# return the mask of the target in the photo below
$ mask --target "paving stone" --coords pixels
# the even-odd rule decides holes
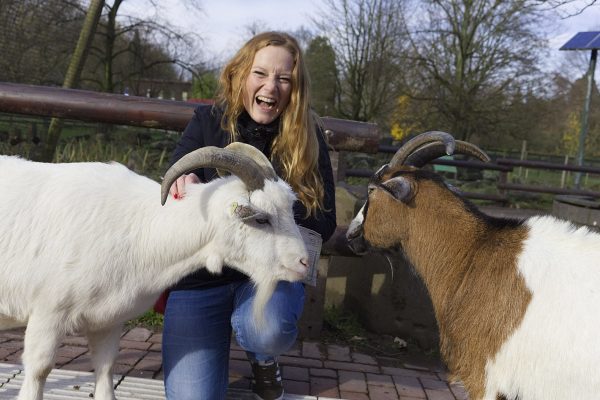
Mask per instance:
[[[229,387],[231,388],[244,389],[249,389],[251,384],[251,380],[249,378],[241,376],[231,376],[230,374],[229,379]]]
[[[17,349],[12,349],[0,348],[0,360],[3,360],[10,355],[17,351]]]
[[[285,356],[281,356],[277,358],[281,365],[291,365],[304,367],[321,368],[323,367],[323,362],[319,360],[307,358],[295,357]]]
[[[352,371],[362,372],[379,373],[380,371],[379,367],[375,365],[370,365],[353,363],[349,362],[329,361],[324,361],[324,367],[332,369]]]
[[[446,391],[442,391],[426,389],[425,391],[427,396],[427,400],[455,400],[455,398],[452,393],[448,390]]]
[[[294,356],[298,357],[302,356],[302,347],[297,341],[289,350],[284,353],[284,355],[289,356]]]
[[[150,359],[146,357],[145,357],[139,361],[134,367],[135,370],[146,370],[156,372],[160,370],[162,366],[162,364],[161,360],[154,359]]]
[[[401,397],[404,396],[412,397],[422,399],[426,398],[425,392],[422,387],[418,379],[414,377],[402,376],[393,376],[393,380],[395,384],[397,392]]]
[[[361,372],[347,371],[339,371],[339,383],[340,391],[367,393],[367,387],[365,374]]]
[[[3,359],[7,361],[8,362],[12,362],[21,363],[22,361],[22,350],[20,349],[10,354]]]
[[[291,394],[304,395],[308,395],[310,392],[310,386],[309,382],[284,379],[283,383],[285,392]]]
[[[468,400],[468,396],[467,392],[462,384],[456,383],[451,383],[453,384],[449,384],[450,388],[450,389],[456,398],[458,400]]]
[[[305,357],[320,359],[322,359],[323,355],[319,347],[319,343],[315,342],[308,342],[304,341],[302,344],[302,355]]]
[[[158,351],[158,352],[162,351],[162,346],[161,344],[153,343],[149,350],[154,351]]]
[[[369,398],[373,400],[398,400],[399,398],[397,392],[393,386],[391,387],[375,385],[368,385]]]
[[[333,378],[337,378],[337,371],[333,369],[317,368],[310,368],[309,371],[312,376],[326,377]]]
[[[403,363],[404,367],[408,369],[418,370],[422,371],[426,371],[430,372],[430,368],[426,366],[419,365],[411,363]]]
[[[113,367],[113,373],[116,374],[122,375],[126,375],[133,371],[133,367],[131,365],[115,363]]]
[[[2,343],[2,348],[9,349],[22,349],[24,345],[24,344],[23,340],[9,340],[9,341]]]
[[[233,376],[229,375],[229,387],[231,387],[239,389],[250,389],[250,379],[242,376]]]
[[[332,397],[337,398],[339,397],[338,382],[336,379],[325,378],[321,377],[311,377],[310,382],[310,394],[314,396]]]
[[[89,357],[80,357],[64,365],[63,365],[62,369],[77,371],[89,371],[91,372],[93,368],[90,361]]]
[[[148,350],[153,344],[153,343],[141,341],[137,341],[124,339],[121,339],[119,345],[121,349],[125,349],[126,348],[131,349],[144,350]]]
[[[413,370],[404,368],[388,367],[381,367],[382,373],[395,376],[403,376],[419,378],[423,378],[436,379],[438,378],[436,374],[429,372],[417,370]]]
[[[147,352],[134,349],[121,349],[118,354],[116,361],[118,363],[133,366],[147,354]]]
[[[229,365],[229,371],[230,375],[247,377],[251,377],[252,375],[251,367],[250,362],[242,360],[230,360]]]
[[[66,364],[72,361],[73,359],[72,357],[68,357],[59,356],[55,357],[55,368],[57,368],[61,367]]]
[[[336,361],[344,361],[348,362],[352,361],[350,357],[350,351],[349,347],[345,346],[331,345],[327,345],[327,351],[328,359]]]
[[[8,339],[13,340],[13,339],[22,340],[24,336],[24,329],[17,329],[15,330],[1,331],[0,333],[0,337],[4,339]]]
[[[422,384],[425,389],[438,390],[449,390],[449,386],[448,386],[447,382],[436,379],[420,378],[420,380]]]
[[[368,373],[366,375],[368,385],[389,387],[393,387],[395,386],[391,376],[382,374],[378,374]]]
[[[161,344],[162,342],[162,333],[153,333],[151,337],[147,339],[147,341],[154,344],[157,343]]]
[[[304,381],[309,382],[309,369],[305,367],[283,366],[282,369],[282,377],[285,379],[289,379],[297,381]]]
[[[370,399],[369,395],[365,394],[366,393],[351,392],[346,392],[342,390],[340,390],[340,398],[344,399],[345,400],[370,400]],[[373,397],[375,399],[380,400],[379,398]]]
[[[377,360],[373,357],[372,356],[360,353],[352,353],[351,356],[353,361],[357,363],[373,365],[377,365]]]
[[[153,351],[148,351],[144,358],[145,359],[159,360],[162,361],[162,356],[161,352]]]
[[[231,349],[229,355],[231,359],[244,360],[248,360],[247,354],[245,351],[239,350]]]
[[[57,356],[70,358],[72,359],[84,354],[89,350],[85,347],[67,345],[65,346],[59,347],[57,350]]]
[[[121,338],[123,340],[128,340],[145,342],[146,341],[152,336],[152,332],[146,328],[136,327],[126,332]]]

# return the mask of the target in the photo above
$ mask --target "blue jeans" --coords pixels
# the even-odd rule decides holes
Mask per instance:
[[[251,361],[264,361],[273,359],[291,348],[297,337],[297,322],[302,312],[304,300],[304,287],[302,283],[279,282],[273,295],[267,304],[264,313],[268,325],[256,327],[252,315],[252,302],[254,295],[253,282],[244,281],[206,289],[194,290],[178,290],[170,293],[166,307],[163,331],[162,348],[165,388],[167,400],[212,400],[225,399],[228,382],[229,352],[232,327],[238,343],[246,352]]]

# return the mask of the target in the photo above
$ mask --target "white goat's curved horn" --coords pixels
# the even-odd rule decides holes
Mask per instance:
[[[446,146],[440,142],[430,142],[417,149],[409,155],[403,165],[409,165],[419,168],[431,161],[447,154]],[[471,143],[458,140],[456,140],[454,154],[462,154],[472,156],[484,162],[489,162],[491,159],[485,152],[475,145]]]
[[[225,149],[231,150],[239,153],[244,154],[252,158],[263,170],[265,177],[268,179],[276,181],[277,177],[276,173],[271,163],[264,153],[263,153],[253,146],[245,143],[239,142],[233,142],[225,147]],[[226,171],[218,170],[220,176],[226,175]]]
[[[168,169],[163,179],[161,186],[161,204],[164,205],[168,196],[170,187],[177,178],[184,174],[199,168],[217,168],[228,171],[237,176],[243,181],[249,191],[257,190],[262,188],[264,184],[264,180],[268,178],[264,175],[263,168],[250,157],[246,155],[233,151],[212,146],[208,146],[196,150],[185,155]]]
[[[455,141],[452,135],[445,132],[437,131],[430,131],[421,134],[411,139],[401,146],[389,162],[390,167],[401,165],[404,165],[408,157],[416,150],[420,147],[431,142],[440,142],[444,145],[446,154],[448,155],[453,154],[455,146]]]

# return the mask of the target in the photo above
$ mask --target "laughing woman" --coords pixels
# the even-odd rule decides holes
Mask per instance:
[[[293,209],[297,224],[318,232],[325,242],[333,234],[336,225],[333,175],[324,137],[309,103],[309,81],[301,51],[296,40],[288,34],[277,32],[265,32],[255,36],[244,45],[222,71],[217,99],[214,106],[200,105],[185,130],[174,152],[171,163],[199,147],[210,146],[224,147],[234,141],[248,143],[264,153],[272,162],[278,175],[291,185],[298,197]],[[239,345],[246,351],[252,366],[253,376],[252,389],[257,399],[283,399],[283,390],[277,357],[293,345],[297,336],[297,322],[302,312],[304,300],[304,287],[302,283],[280,282],[264,311],[271,323],[264,327],[256,327],[253,323],[251,308],[254,292],[253,285],[246,275],[227,267],[221,275],[211,275],[205,268],[185,278],[171,290],[166,306],[163,339],[163,358],[166,393],[168,400],[212,400],[225,398],[228,382],[228,368],[230,341],[233,331]],[[215,169],[202,169],[181,177],[172,185],[170,193],[176,199],[184,199],[187,185],[210,181],[217,176]]]

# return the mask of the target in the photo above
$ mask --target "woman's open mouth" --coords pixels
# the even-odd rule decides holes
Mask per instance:
[[[268,97],[262,96],[258,95],[255,100],[258,106],[262,109],[269,111],[274,109],[277,103],[276,100]]]

